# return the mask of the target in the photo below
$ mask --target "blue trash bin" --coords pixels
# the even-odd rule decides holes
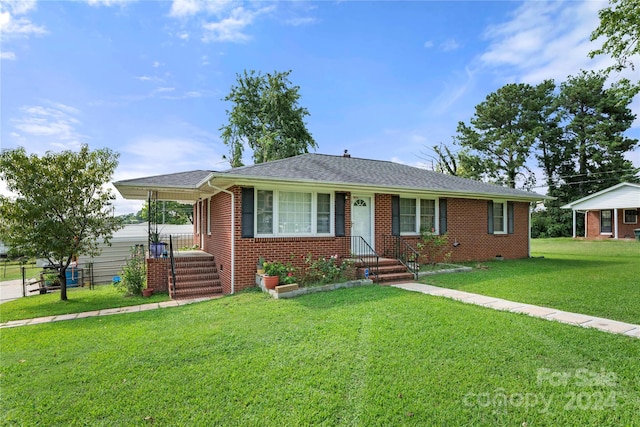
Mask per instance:
[[[66,271],[66,283],[67,287],[78,287],[78,282],[79,270],[76,268],[68,268]]]

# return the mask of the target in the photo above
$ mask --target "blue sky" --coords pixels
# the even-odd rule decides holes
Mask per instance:
[[[341,154],[346,148],[353,156],[395,161],[430,168],[429,147],[441,143],[450,144],[458,121],[468,121],[477,105],[491,92],[510,82],[537,83],[551,77],[558,83],[582,69],[601,69],[611,64],[611,59],[603,56],[590,60],[586,54],[599,45],[588,40],[598,23],[597,11],[608,4],[600,1],[524,2],[491,1],[337,2],[207,2],[196,0],[152,1],[95,0],[66,2],[25,0],[0,2],[1,148],[21,146],[34,153],[76,148],[86,142],[92,148],[109,147],[122,154],[114,180],[197,169],[228,169],[219,129],[226,122],[227,103],[221,101],[244,68],[266,72],[292,70],[290,80],[301,88],[301,104],[311,112],[306,122],[322,153]],[[117,199],[116,213],[135,212],[141,203]],[[640,120],[636,120],[628,136],[640,138]],[[638,80],[638,74],[628,70],[619,75]],[[628,156],[640,166],[639,150]],[[632,110],[640,114],[640,99],[636,98]],[[245,151],[245,163],[250,163],[250,151]]]

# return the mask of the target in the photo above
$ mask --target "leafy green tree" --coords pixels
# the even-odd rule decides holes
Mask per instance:
[[[154,224],[193,224],[193,205],[189,204],[184,204],[173,201],[157,201],[151,200],[151,219]],[[141,209],[136,215],[140,222],[144,222],[148,221],[149,209],[149,204],[147,200]]]
[[[591,58],[600,54],[608,54],[618,61],[616,65],[609,68],[619,71],[628,66],[633,70],[635,66],[629,57],[640,54],[640,1],[636,0],[609,0],[609,7],[599,11],[600,25],[591,35],[591,40],[594,41],[601,37],[606,37],[602,47],[588,53]]]
[[[92,151],[84,144],[78,152],[66,151],[59,153],[48,152],[40,157],[34,154],[28,155],[23,147],[0,152],[0,178],[4,180],[8,189],[17,195],[14,200],[0,195],[0,239],[28,256],[44,258],[57,267],[61,289],[60,300],[67,300],[66,270],[75,255],[82,254],[94,256],[99,254],[98,239],[108,243],[115,231],[120,228],[120,221],[112,215],[111,203],[116,197],[104,184],[110,181],[117,164],[118,155],[107,148]]]
[[[640,88],[624,78],[605,88],[606,76],[603,72],[583,71],[579,76],[569,77],[567,81],[561,84],[558,99],[558,106],[564,131],[564,158],[568,160],[561,166],[560,175],[564,176],[566,184],[572,186],[572,193],[577,197],[583,197],[625,180],[632,180],[638,171],[629,160],[624,159],[624,154],[638,146],[638,140],[628,137],[624,134],[631,126],[635,117],[629,106]]]
[[[465,148],[471,150],[464,159],[465,169],[470,177],[494,181],[515,188],[518,178],[525,180],[525,187],[531,185],[535,179],[526,162],[529,158],[539,137],[543,132],[545,123],[541,121],[542,112],[548,102],[547,93],[553,90],[554,82],[549,80],[535,87],[527,84],[509,84],[488,95],[486,100],[476,106],[474,115],[469,125],[459,121],[457,130],[456,143]]]
[[[288,78],[291,71],[262,74],[245,70],[243,75],[237,73],[237,85],[231,87],[231,92],[222,100],[233,102],[233,109],[227,110],[228,124],[221,128],[223,142],[230,148],[229,160],[232,167],[243,166],[242,158],[245,145],[253,150],[253,161],[257,163],[286,158],[308,152],[312,148],[318,148],[303,119],[310,114],[307,109],[299,106],[299,86],[293,86]]]

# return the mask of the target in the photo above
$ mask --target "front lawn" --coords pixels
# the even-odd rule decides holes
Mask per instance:
[[[545,258],[486,262],[472,272],[468,273],[424,277],[419,281],[429,284],[502,298],[514,301],[556,308],[562,310],[598,316],[636,324],[640,324],[640,243],[635,241],[594,241],[566,239],[533,239],[532,244],[532,256]]]
[[[640,408],[640,340],[484,308],[389,287],[369,286],[276,301],[256,291],[197,304],[167,309],[6,329],[1,333],[0,384],[0,425],[181,425],[275,426],[322,425],[332,426],[413,425],[533,426],[542,425],[635,425]]]
[[[150,298],[136,297],[126,297],[111,284],[95,286],[93,290],[86,288],[67,288],[68,301],[61,301],[59,292],[40,295],[34,295],[17,299],[0,304],[0,323],[14,320],[82,312],[144,304],[169,300],[168,294],[154,294]]]

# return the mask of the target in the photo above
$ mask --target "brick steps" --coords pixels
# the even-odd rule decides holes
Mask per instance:
[[[176,275],[176,281],[175,292],[173,289],[173,278],[169,270],[169,292],[172,299],[208,297],[222,294],[223,290],[219,276],[214,256],[199,256],[197,257],[179,257],[175,258]]]
[[[390,258],[380,258],[378,262],[378,274],[374,275],[372,271],[370,271],[370,277],[375,283],[409,281],[414,280],[414,276],[399,260]],[[358,277],[364,277],[364,273],[366,268],[362,262],[356,262],[356,265],[358,273]],[[370,267],[374,262],[369,262]]]

